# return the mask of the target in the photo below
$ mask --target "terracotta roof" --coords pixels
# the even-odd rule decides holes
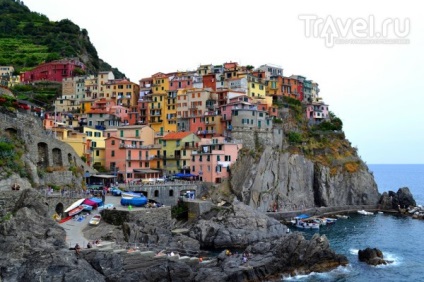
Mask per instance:
[[[191,134],[191,132],[176,132],[172,133],[169,133],[161,139],[164,140],[178,140],[182,139]]]

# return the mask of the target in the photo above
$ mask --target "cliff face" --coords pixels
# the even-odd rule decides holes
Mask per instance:
[[[240,157],[232,170],[233,174],[231,181],[232,190],[240,201],[261,211],[286,211],[323,206],[366,205],[377,204],[379,197],[377,186],[372,176],[364,166],[355,172],[348,172],[340,168],[336,171],[313,161],[300,154],[292,154],[288,152],[281,152],[268,146],[263,150],[262,154],[245,154]]]

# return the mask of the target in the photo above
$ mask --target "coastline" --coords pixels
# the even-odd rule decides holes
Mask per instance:
[[[325,216],[339,214],[344,214],[355,213],[359,210],[365,210],[375,212],[381,211],[385,213],[396,214],[402,214],[397,210],[392,209],[388,210],[379,208],[378,205],[348,205],[350,206],[328,207],[312,208],[299,210],[279,212],[265,212],[266,215],[280,221],[284,222],[289,220],[295,217],[300,214],[304,213],[313,216]]]

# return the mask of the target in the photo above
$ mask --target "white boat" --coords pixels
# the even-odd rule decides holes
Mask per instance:
[[[348,219],[350,217],[346,215],[336,215],[337,218],[346,219]]]
[[[374,213],[363,210],[358,210],[358,213],[364,215],[374,215]]]
[[[76,208],[82,204],[84,202],[85,198],[81,198],[83,199],[80,199],[76,201],[67,208],[64,212],[68,212]]]
[[[299,228],[306,229],[318,229],[320,228],[320,224],[315,221],[316,220],[310,219],[296,219],[296,223],[295,226]]]

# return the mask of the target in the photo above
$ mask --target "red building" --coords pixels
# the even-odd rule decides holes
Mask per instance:
[[[214,91],[216,91],[216,81],[215,74],[206,74],[205,76],[204,74],[202,78],[203,82],[203,88],[209,88],[213,90]]]
[[[25,83],[26,82],[43,81],[53,81],[62,82],[63,78],[74,77],[74,70],[77,68],[85,70],[85,65],[78,60],[74,59],[63,59],[61,60],[54,61],[36,66],[34,69],[25,72],[21,74],[21,81]]]

